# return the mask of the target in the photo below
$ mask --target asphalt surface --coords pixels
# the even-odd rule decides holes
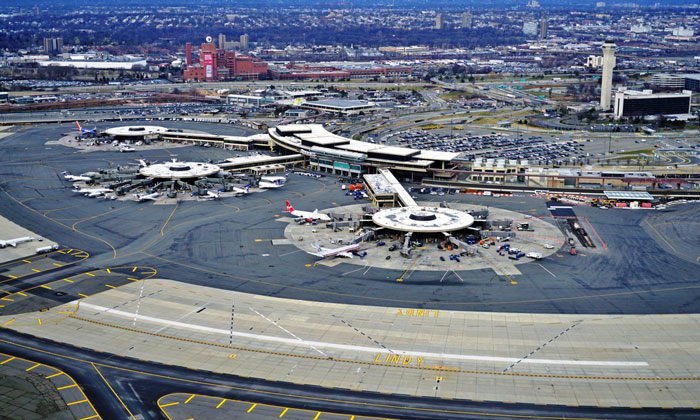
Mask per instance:
[[[671,207],[664,212],[576,207],[577,214],[586,219],[598,248],[571,256],[564,250],[535,264],[519,265],[522,274],[511,276],[517,286],[490,269],[459,272],[465,283],[454,278],[439,282],[441,273],[415,271],[400,285],[396,281],[404,271],[376,269],[343,274],[357,267],[343,263],[333,268],[315,264],[317,258],[291,245],[273,245],[271,240],[283,238],[285,223],[275,221],[274,214],[283,215],[285,199],[302,209],[322,209],[358,203],[342,193],[334,177],[318,179],[290,175],[286,187],[236,198],[203,202],[181,201],[177,206],[92,199],[73,194],[59,173],[65,169],[78,173],[132,162],[139,158],[163,160],[175,155],[182,160],[222,159],[234,152],[213,148],[191,147],[130,153],[106,152],[77,153],[73,148],[43,145],[63,128],[44,126],[18,129],[17,134],[3,139],[0,174],[3,178],[0,212],[11,220],[64,245],[90,252],[90,258],[76,265],[81,268],[133,265],[156,267],[158,276],[215,287],[288,298],[389,306],[411,305],[444,309],[553,313],[641,314],[650,313],[693,313],[698,311],[697,263],[698,226],[694,221],[693,205]],[[463,195],[437,196],[423,195],[419,200],[452,200],[506,208],[537,217],[550,217],[543,200],[526,196],[503,198]],[[680,225],[681,236],[668,232],[667,226]],[[661,224],[664,235],[649,226]],[[459,264],[469,265],[468,258]]]
[[[181,201],[176,206],[92,199],[73,194],[59,173],[64,170],[78,173],[125,164],[140,158],[163,161],[175,155],[182,160],[222,159],[237,153],[213,148],[193,147],[120,153],[116,151],[83,153],[68,147],[43,144],[73,127],[49,125],[12,128],[13,135],[0,139],[0,215],[67,247],[88,251],[90,257],[71,265],[23,279],[23,288],[94,269],[131,266],[155,268],[158,277],[231,290],[287,298],[370,305],[422,307],[463,310],[550,313],[612,314],[697,313],[700,308],[700,288],[697,284],[699,244],[696,204],[672,206],[666,211],[601,209],[579,206],[574,209],[596,244],[596,249],[580,249],[577,257],[562,251],[537,263],[519,265],[520,274],[506,278],[492,270],[458,270],[464,282],[449,277],[440,283],[441,273],[415,271],[397,284],[404,271],[376,269],[345,274],[357,267],[342,263],[332,268],[314,264],[318,259],[290,245],[272,245],[272,239],[283,238],[285,223],[275,221],[275,215],[283,215],[284,201],[289,198],[299,209],[328,208],[359,203],[344,195],[335,177],[316,179],[291,175],[285,187],[237,198],[201,202]],[[146,418],[162,418],[155,401],[169,392],[189,392],[271,404],[353,414],[400,418],[427,418],[421,408],[432,410],[428,418],[481,418],[487,413],[505,418],[542,413],[542,407],[409,398],[381,394],[355,393],[232,377],[126,359],[24,336],[6,330],[0,350],[67,370],[81,384],[104,418],[125,418],[125,408],[114,395],[115,391],[127,407],[134,407]],[[418,201],[454,200],[515,210],[536,217],[550,217],[544,200],[527,196],[504,198],[463,195],[437,196],[424,195]],[[549,407],[546,415],[600,418],[639,418],[640,410]],[[172,126],[236,135],[246,131],[232,126],[218,126],[216,131],[208,124],[176,123]],[[640,411],[648,418],[693,418],[693,413],[663,410]],[[54,300],[59,303],[80,293],[84,283],[62,288],[68,296]],[[358,401],[371,401],[377,405],[359,407]],[[274,390],[285,392],[273,395],[262,392]],[[459,264],[469,265],[468,257]],[[322,395],[326,400],[311,399]]]
[[[531,404],[509,404],[425,397],[416,399],[406,395],[353,391],[268,381],[201,371],[116,356],[52,342],[50,350],[45,350],[47,342],[31,336],[9,331],[0,342],[0,351],[61,369],[72,376],[104,419],[134,418],[163,419],[158,403],[159,398],[172,393],[196,394],[235,400],[322,412],[343,413],[349,415],[409,419],[478,419],[486,417],[495,419],[534,418],[638,419],[642,418],[665,419],[695,419],[698,413],[690,409],[619,408],[575,407],[548,405],[546,417],[541,416],[542,406]],[[226,412],[217,413],[211,410],[206,418],[228,418]]]

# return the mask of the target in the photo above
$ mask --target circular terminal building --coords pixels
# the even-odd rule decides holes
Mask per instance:
[[[213,164],[197,162],[183,162],[174,161],[170,162],[149,165],[144,167],[139,170],[139,174],[148,178],[178,180],[203,178],[212,176],[220,172],[221,168]]]
[[[105,130],[105,134],[113,137],[119,140],[145,140],[165,133],[169,129],[159,126],[124,126],[120,127],[115,127]]]
[[[372,216],[372,221],[377,225],[392,230],[404,232],[423,233],[432,233],[453,232],[468,228],[474,223],[474,218],[469,214],[465,212],[453,209],[432,207],[410,206],[392,208],[379,211]]]

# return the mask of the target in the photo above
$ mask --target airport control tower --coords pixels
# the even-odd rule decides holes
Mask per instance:
[[[615,66],[615,54],[616,46],[612,40],[608,39],[603,43],[602,49],[603,51],[603,63],[601,93],[600,105],[603,111],[607,111],[610,109],[612,89],[612,80],[613,70]]]

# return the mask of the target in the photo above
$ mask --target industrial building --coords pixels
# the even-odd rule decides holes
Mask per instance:
[[[217,49],[214,43],[202,43],[198,62],[193,61],[191,44],[186,44],[186,59],[187,67],[184,72],[184,79],[188,81],[209,81],[233,79],[258,79],[262,77],[266,77],[268,72],[268,65],[260,60],[232,51],[228,51],[221,48]]]
[[[691,113],[691,100],[692,92],[686,89],[680,93],[659,93],[655,94],[650,90],[639,91],[625,90],[620,90],[615,94],[614,111],[614,115],[616,119],[628,117],[659,115],[686,115]]]

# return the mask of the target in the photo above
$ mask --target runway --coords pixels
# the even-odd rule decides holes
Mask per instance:
[[[319,317],[302,318],[290,325],[291,313],[279,318],[264,308],[241,309],[263,332],[234,329],[236,340],[253,340],[255,348],[284,353],[283,347],[303,343],[304,351],[321,358],[314,372],[345,371],[331,387],[356,390],[358,402],[370,391],[412,395],[422,386],[426,387],[411,404],[449,409],[452,400],[430,399],[428,390],[437,386],[464,405],[464,395],[471,395],[504,416],[521,412],[623,418],[632,412],[604,408],[637,398],[640,406],[673,407],[672,414],[696,413],[685,395],[696,390],[695,381],[677,381],[683,368],[694,369],[694,359],[669,358],[669,376],[659,371],[658,356],[619,358],[611,348],[598,357],[569,354],[544,355],[557,346],[523,357],[555,336],[555,343],[567,343],[581,331],[583,343],[591,343],[588,334],[610,336],[609,345],[625,345],[625,351],[653,351],[644,334],[667,334],[667,343],[678,343],[683,338],[670,333],[679,328],[694,329],[700,294],[697,278],[699,238],[694,205],[676,205],[665,211],[603,210],[581,206],[574,208],[607,247],[585,249],[575,257],[559,251],[536,263],[518,265],[518,274],[500,272],[495,256],[493,268],[466,270],[451,262],[446,271],[412,271],[397,282],[406,270],[338,263],[331,267],[316,263],[318,259],[288,244],[278,244],[288,223],[275,220],[283,214],[285,199],[293,199],[296,207],[325,209],[357,203],[343,194],[334,178],[313,179],[291,175],[284,188],[224,200],[167,205],[90,199],[70,193],[70,185],[57,174],[64,170],[78,173],[125,164],[136,159],[165,160],[176,154],[179,160],[224,159],[232,152],[212,148],[190,147],[123,154],[116,152],[77,153],[74,149],[43,144],[69,128],[51,125],[11,128],[12,135],[2,139],[0,213],[17,224],[61,244],[63,250],[76,249],[89,255],[64,267],[46,267],[7,288],[0,316],[2,323],[18,318],[6,327],[52,335],[34,320],[52,314],[73,301],[84,300],[94,312],[122,321],[82,318],[111,324],[148,324],[151,332],[194,331],[188,318],[195,307],[175,311],[176,317],[155,316],[148,306],[114,308],[129,288],[163,279],[177,281],[176,287],[204,287],[280,301],[293,306],[297,300],[321,308],[343,305],[385,313],[372,324],[338,315],[333,328],[354,333],[338,342],[298,333],[301,320],[317,327],[331,321],[318,309]],[[542,394],[552,407],[538,409],[532,378],[514,387],[510,398],[497,392],[484,398],[464,387],[473,372],[523,370],[538,375],[625,377],[624,369],[643,369],[630,377],[667,378],[670,396],[645,400],[643,387],[605,402],[598,395],[578,404],[564,393]],[[377,384],[373,388],[349,379],[345,361],[330,362],[325,358],[359,360],[378,371],[390,370],[379,345],[354,332],[354,327],[403,356],[411,356],[413,365],[419,356],[434,365],[456,370],[454,377],[437,373],[359,382]],[[430,348],[431,336],[413,336],[415,327],[428,328],[430,317],[409,317],[397,325],[397,310],[443,313],[474,320],[476,327],[465,321],[445,335],[479,343],[480,337],[499,337],[499,341],[479,347]],[[461,195],[418,197],[437,204],[445,199],[520,212],[553,224],[543,200],[525,195],[503,198]],[[352,411],[343,403],[315,403],[325,411],[404,418],[426,418],[405,409]],[[146,407],[147,419],[162,416],[155,401],[167,394],[138,388],[135,393],[120,386],[137,407]],[[215,325],[203,325],[199,333],[226,346],[230,338],[225,333],[232,318],[222,308]],[[258,370],[231,370],[222,382],[245,376],[284,381],[283,377],[263,368],[270,359],[255,359]],[[143,334],[63,317],[56,325],[68,328],[72,322],[87,323],[128,343]],[[178,340],[153,336],[142,358],[159,357],[159,349],[185,346]],[[525,344],[519,341],[528,328],[526,319],[547,319],[558,324],[537,331]],[[63,346],[69,354],[82,346],[108,352],[110,347],[82,339],[78,333]],[[180,365],[220,372],[224,361],[200,365],[189,359]],[[298,376],[294,382],[324,387],[324,376]],[[275,356],[273,363],[291,371],[295,358]],[[668,325],[649,315],[685,313]],[[485,374],[475,374],[488,380],[482,390],[506,386]],[[585,378],[572,381],[598,392],[595,380]],[[540,383],[557,382],[571,388],[570,379],[554,377]],[[467,418],[448,413],[431,414],[430,418]],[[287,389],[289,384],[269,383],[270,388]],[[289,400],[258,399],[276,405]],[[187,392],[204,394],[191,383]],[[566,403],[584,406],[567,412]],[[92,373],[82,383],[87,386],[95,380]],[[136,277],[128,275],[129,268],[138,266]],[[332,392],[311,387],[310,394]],[[105,296],[109,299],[99,304],[90,300]],[[635,337],[645,344],[633,350]],[[49,311],[40,317],[33,312],[43,308]],[[493,335],[499,327],[511,333]],[[597,318],[609,325],[601,330]],[[240,394],[226,394],[226,398],[237,399]],[[391,383],[407,383],[399,390]],[[33,326],[19,321],[32,318]],[[66,334],[52,337],[64,342]],[[616,329],[629,339],[616,337]],[[436,375],[445,379],[436,386]],[[40,338],[31,339],[41,348]],[[174,386],[173,393],[186,392]]]

